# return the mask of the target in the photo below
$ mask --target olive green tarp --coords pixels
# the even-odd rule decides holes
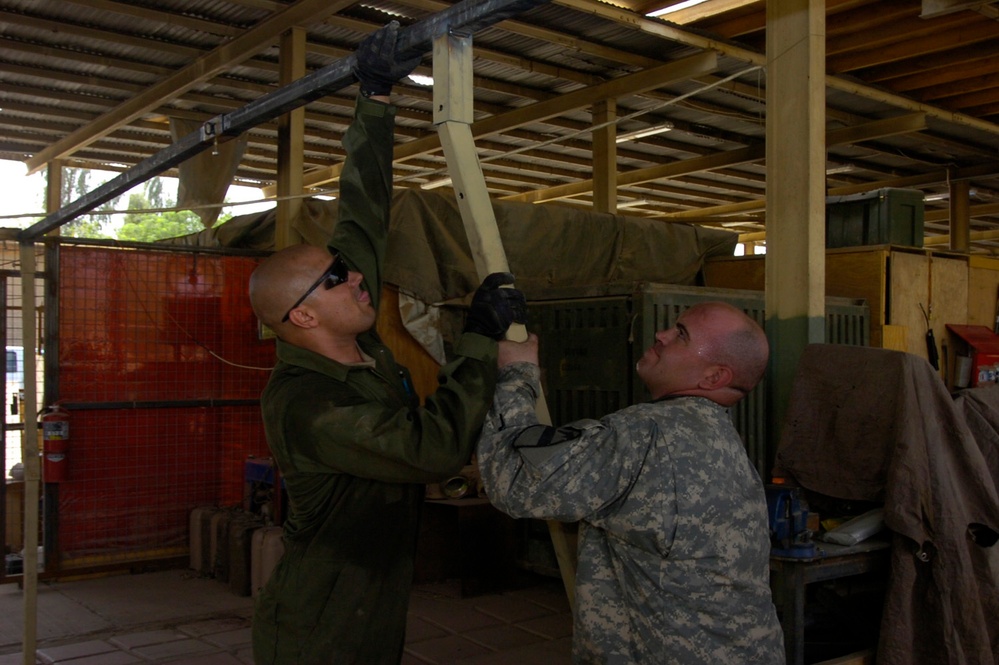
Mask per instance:
[[[733,255],[738,235],[729,231],[629,216],[596,213],[566,205],[493,201],[493,207],[499,231],[516,284],[530,300],[631,293],[642,283],[696,285],[700,268],[708,257]],[[465,302],[479,282],[455,197],[414,189],[401,191],[394,197],[385,265],[385,280],[410,297],[403,300],[403,323],[435,357],[441,359],[441,348],[429,340],[435,335],[416,332],[416,321],[438,306]],[[169,241],[176,244],[247,249],[274,250],[275,210],[237,217],[215,228]],[[307,199],[292,226],[308,244],[324,246],[336,222],[337,202]],[[435,325],[436,315],[431,314],[429,325]]]

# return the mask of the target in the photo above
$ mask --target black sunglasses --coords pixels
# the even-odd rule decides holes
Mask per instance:
[[[327,291],[342,283],[347,282],[349,278],[348,267],[338,254],[329,267],[288,310],[280,321],[283,323],[288,321],[293,310],[301,305],[304,300],[316,289],[322,284]]]

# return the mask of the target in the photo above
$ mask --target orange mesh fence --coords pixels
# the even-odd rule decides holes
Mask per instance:
[[[57,330],[45,353],[56,353],[57,363],[47,362],[46,380],[61,405],[70,412],[69,449],[64,481],[59,483],[54,517],[56,546],[62,563],[74,566],[74,559],[149,557],[150,553],[176,554],[188,546],[188,516],[194,507],[205,505],[231,506],[242,502],[244,464],[248,456],[268,456],[257,401],[274,361],[274,341],[260,339],[257,321],[248,303],[246,283],[259,258],[188,252],[108,248],[65,244],[59,247],[56,290]]]

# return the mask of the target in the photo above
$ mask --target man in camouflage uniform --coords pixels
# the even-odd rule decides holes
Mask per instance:
[[[575,663],[729,665],[785,663],[783,641],[769,586],[769,533],[765,495],[760,477],[749,461],[728,410],[760,381],[770,355],[766,338],[759,326],[741,311],[723,302],[698,303],[680,316],[674,328],[656,333],[656,340],[635,367],[654,400],[626,408],[598,420],[582,420],[555,429],[537,423],[535,400],[541,389],[537,338],[532,335],[525,343],[500,342],[497,393],[476,451],[487,495],[496,506],[513,516],[580,522],[573,651]]]

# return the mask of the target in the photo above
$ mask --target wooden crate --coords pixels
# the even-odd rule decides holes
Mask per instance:
[[[968,325],[984,325],[994,330],[996,318],[999,313],[999,259],[972,255],[969,260],[968,293]]]
[[[982,287],[976,287],[973,301],[969,289],[969,260],[967,256],[954,253],[885,245],[827,250],[826,258],[826,295],[865,299],[870,307],[870,346],[906,351],[928,359],[926,312],[937,343],[939,354],[943,357],[942,341],[946,338],[945,324],[968,322],[970,302],[975,302],[978,309],[987,309],[978,303],[986,298],[981,289],[991,294],[994,323],[995,296],[999,283],[999,260],[995,266],[985,266],[979,261],[974,265],[979,271],[996,267],[995,280]],[[710,287],[765,289],[765,255],[708,260],[704,268],[705,285]]]

